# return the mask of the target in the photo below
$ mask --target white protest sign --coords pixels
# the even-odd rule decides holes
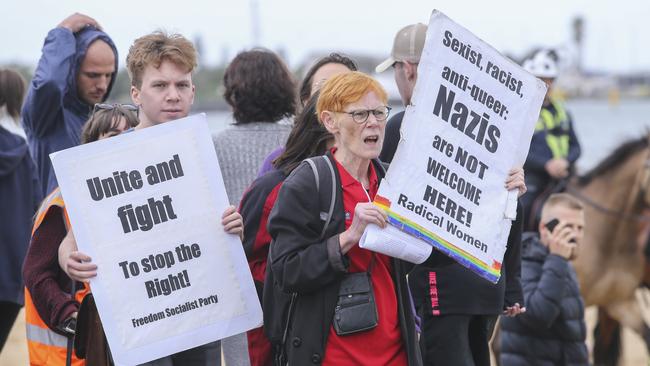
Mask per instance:
[[[97,276],[90,284],[113,356],[117,364],[139,364],[252,329],[262,323],[261,308],[239,237],[225,233],[221,221],[221,216],[228,204],[219,166],[205,116],[201,114],[65,150],[52,155],[52,161],[80,251],[90,255],[98,267]]]
[[[471,33],[438,11],[434,11],[430,19],[425,46],[418,68],[418,77],[411,105],[407,107],[401,129],[402,138],[386,176],[380,187],[375,203],[389,212],[389,221],[393,226],[426,242],[492,282],[498,281],[511,221],[515,216],[516,192],[507,192],[504,187],[510,168],[523,165],[546,89],[544,83],[531,75]],[[379,230],[373,226],[368,230]]]

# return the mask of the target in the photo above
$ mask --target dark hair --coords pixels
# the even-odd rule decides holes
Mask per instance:
[[[223,80],[225,89],[224,98],[233,109],[234,120],[238,123],[261,122],[274,122],[286,117],[294,116],[296,108],[295,86],[292,76],[283,61],[273,52],[263,49],[254,49],[254,50],[242,52],[237,55],[226,69]]]
[[[25,93],[26,86],[24,78],[16,71],[9,69],[0,69],[0,107],[7,105],[6,106],[8,114],[16,120],[20,117],[20,113]]]
[[[113,132],[120,132],[117,128],[120,121],[120,117],[124,118],[128,128],[131,128],[137,126],[139,121],[135,113],[126,109],[119,104],[115,104],[112,109],[96,109],[83,127],[81,138],[81,143],[88,143],[96,141],[99,139],[101,135]]]
[[[285,149],[281,155],[273,161],[274,167],[282,171],[287,175],[300,164],[301,161],[307,158],[324,154],[327,148],[327,143],[334,138],[319,121],[316,113],[316,109],[319,93],[318,90],[308,101],[303,110],[296,116],[293,127],[287,140]]]
[[[304,77],[300,86],[299,94],[301,103],[304,106],[307,102],[312,94],[311,86],[312,84],[314,74],[324,65],[332,63],[344,65],[352,71],[357,71],[358,68],[355,62],[350,58],[344,55],[337,53],[330,53],[330,54],[316,61],[307,72]]]

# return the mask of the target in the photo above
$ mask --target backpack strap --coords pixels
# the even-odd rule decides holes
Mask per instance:
[[[316,187],[320,203],[320,176],[327,176],[327,173],[319,174],[319,166],[323,166],[323,160],[328,169],[331,177],[331,186],[332,192],[330,197],[330,201],[327,213],[323,211],[320,212],[320,218],[325,221],[319,239],[323,240],[327,229],[331,221],[337,196],[336,177],[333,165],[328,157],[324,155],[319,158],[317,157],[308,158],[304,160],[312,169],[315,179]],[[287,321],[283,331],[281,343],[275,357],[275,365],[288,365],[288,361],[285,348],[289,329],[293,314],[297,297],[297,293],[293,291],[288,310]]]
[[[313,158],[308,158],[304,160],[304,161],[309,164],[314,174],[315,178],[317,192],[320,193],[320,182],[318,170],[316,166],[316,164]]]
[[[320,218],[325,221],[320,237],[320,240],[324,239],[325,233],[332,217],[337,196],[336,177],[334,168],[329,158],[325,154],[318,159],[318,157],[305,159],[304,161],[308,163],[312,170],[315,178],[317,191],[320,198],[320,179],[321,175],[319,172],[319,166],[324,164],[318,164],[317,161],[324,161],[329,171],[331,178],[330,182],[331,184],[331,191],[330,202],[327,213],[321,210]],[[323,176],[328,175],[324,173]]]

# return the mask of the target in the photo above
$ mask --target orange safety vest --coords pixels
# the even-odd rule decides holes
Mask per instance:
[[[66,361],[68,337],[59,334],[51,330],[45,323],[40,316],[33,302],[29,290],[25,287],[25,309],[27,342],[29,354],[30,365],[52,365],[56,366],[61,365],[65,365]],[[66,229],[70,227],[69,219],[65,210],[65,205],[58,187],[45,199],[38,212],[32,232],[32,236],[42,223],[47,213],[51,207],[56,206],[63,209]],[[88,284],[84,284],[84,288],[76,292],[75,298],[80,304],[84,296],[90,291]],[[72,360],[72,366],[84,366],[86,361],[76,358],[73,351]]]

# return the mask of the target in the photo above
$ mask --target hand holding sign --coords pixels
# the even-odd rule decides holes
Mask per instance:
[[[418,67],[418,77],[411,103],[407,108],[401,130],[401,140],[386,176],[375,199],[375,204],[387,211],[390,225],[418,240],[425,242],[492,282],[498,281],[511,222],[515,212],[517,195],[526,191],[521,168],[510,170],[523,164],[545,92],[545,85],[468,31],[437,11],[433,11],[429,24],[424,49]],[[415,255],[414,259],[421,260],[421,255]],[[372,242],[363,245],[372,248]],[[368,231],[379,230],[370,226]]]
[[[514,168],[510,170],[508,177],[506,180],[505,186],[506,190],[510,191],[516,189],[518,192],[518,197],[521,197],[527,190],[525,183],[525,177],[523,168],[519,167],[518,168]]]
[[[366,228],[370,223],[382,228],[386,226],[387,215],[384,210],[376,206],[369,202],[364,202],[356,205],[352,222],[349,228],[340,235],[339,239],[342,253],[346,253],[359,242]]]
[[[244,229],[242,216],[237,212],[235,207],[231,205],[226,208],[222,215],[222,219],[221,223],[224,229],[224,231],[230,234],[235,235],[241,239],[239,240],[243,240]]]
[[[59,264],[62,270],[72,279],[79,282],[89,282],[89,279],[95,277],[97,273],[97,266],[93,263],[91,263],[92,258],[83,253],[78,251],[77,245],[75,239],[72,228],[71,227],[59,246],[58,255]]]
[[[242,218],[228,202],[205,116],[198,115],[115,137],[108,141],[99,141],[56,153],[52,158],[74,232],[62,245],[62,267],[73,277],[90,283],[113,356],[118,364],[138,364],[246,331],[261,324],[261,308],[239,237],[242,231]],[[75,248],[75,236],[80,252]]]

